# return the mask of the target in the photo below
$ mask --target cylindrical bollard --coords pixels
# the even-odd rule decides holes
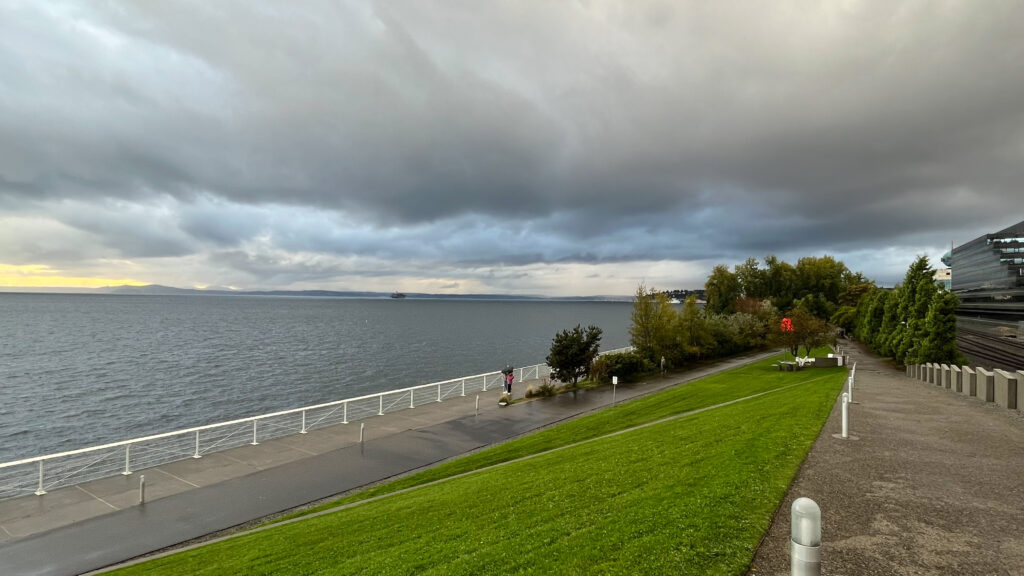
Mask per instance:
[[[791,576],[820,576],[821,554],[821,513],[819,507],[812,499],[801,497],[794,501],[791,508]]]
[[[848,386],[849,402],[853,402],[852,398],[853,394],[852,393],[854,385],[854,379],[852,375],[848,378]]]
[[[613,394],[613,405],[615,404],[616,400],[616,392],[618,380],[618,376],[612,376]]]
[[[842,438],[848,438],[848,412],[849,398],[847,393],[842,393]]]
[[[479,411],[479,402],[480,398],[479,395],[480,394],[476,395],[475,408],[476,415],[478,415]]]
[[[145,504],[145,475],[140,475],[139,492],[139,504]]]
[[[360,423],[360,443],[361,445],[364,441],[364,433],[365,423]]]

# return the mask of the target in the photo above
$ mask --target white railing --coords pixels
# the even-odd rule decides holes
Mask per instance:
[[[41,495],[50,490],[119,474],[130,475],[135,470],[145,469],[189,458],[199,458],[207,454],[294,434],[304,434],[311,430],[351,422],[490,389],[501,385],[504,379],[500,371],[481,374],[277,412],[137,438],[81,449],[14,461],[0,464],[0,500],[30,493]],[[550,377],[551,370],[545,363],[516,369],[516,382],[522,382]],[[601,353],[625,352],[632,349],[627,347]]]

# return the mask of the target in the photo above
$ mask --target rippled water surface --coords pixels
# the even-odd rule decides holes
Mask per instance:
[[[160,296],[0,294],[0,462],[371,393],[497,370],[509,362],[519,366],[543,362],[555,332],[578,324],[598,324],[604,331],[602,350],[628,345],[629,303],[604,302],[401,300],[227,296]]]

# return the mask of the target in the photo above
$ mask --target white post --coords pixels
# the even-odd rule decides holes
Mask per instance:
[[[193,457],[197,459],[201,458],[200,449],[200,432],[197,430],[195,433],[195,451]]]
[[[612,376],[613,394],[613,405],[615,404],[616,400],[616,391],[618,379],[617,376]]]
[[[43,461],[39,459],[38,464],[38,487],[34,494],[39,495],[43,495],[47,493],[44,489],[43,484],[44,478]]]
[[[359,441],[361,445],[364,441],[364,435],[365,423],[360,423],[360,437]]]
[[[483,378],[483,386],[481,391],[486,391],[487,389],[487,375],[484,375]]]
[[[794,501],[791,508],[791,576],[821,576],[821,514],[819,506],[812,499],[800,497]]]
[[[461,384],[461,396],[465,397],[465,379],[462,379]]]
[[[415,392],[414,390],[410,390],[410,403],[409,407],[410,409],[414,408],[414,398]]]
[[[476,415],[478,415],[479,411],[479,402],[480,398],[479,395],[476,395]]]
[[[854,385],[854,379],[852,373],[851,375],[848,379],[848,388],[849,400],[850,402],[854,401],[852,399],[853,395],[852,393]]]
[[[849,397],[847,393],[842,393],[842,433],[841,435],[843,439],[848,439],[848,411]]]
[[[145,474],[141,475],[140,474],[139,493],[139,503],[140,505],[145,503]]]
[[[125,469],[121,474],[126,476],[132,474],[130,467],[130,444],[125,445]]]
[[[300,433],[302,434],[306,434],[307,433],[306,422],[306,412],[304,409],[301,414],[302,414],[302,421]]]
[[[348,403],[344,401],[343,406],[343,423],[346,424],[348,423],[347,416],[347,409]]]
[[[258,420],[254,419],[253,422],[253,439],[251,443],[251,445],[258,445],[257,436],[257,424]]]
[[[383,415],[384,413],[383,400],[383,394],[379,396],[379,411],[378,415]]]
[[[442,401],[441,392],[441,386],[439,382],[437,385],[437,402],[441,402]]]

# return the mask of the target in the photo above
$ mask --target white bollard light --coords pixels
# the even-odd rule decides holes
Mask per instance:
[[[364,440],[364,435],[365,423],[360,423],[360,444],[362,444]]]
[[[612,376],[613,394],[613,405],[615,404],[616,400],[616,390],[618,381],[618,377],[616,376]]]
[[[821,513],[819,507],[812,499],[801,497],[794,501],[791,508],[791,576],[820,576],[821,554]]]
[[[848,378],[848,387],[849,401],[852,402],[853,400],[853,395],[852,393],[854,385],[854,379],[852,375]]]
[[[476,415],[480,414],[479,413],[479,402],[480,398],[479,395],[476,395],[476,405],[475,409],[476,411]]]
[[[145,503],[145,475],[140,475],[139,490],[139,503],[140,505]]]
[[[842,433],[841,435],[843,439],[848,438],[848,412],[849,398],[847,393],[842,393]]]

